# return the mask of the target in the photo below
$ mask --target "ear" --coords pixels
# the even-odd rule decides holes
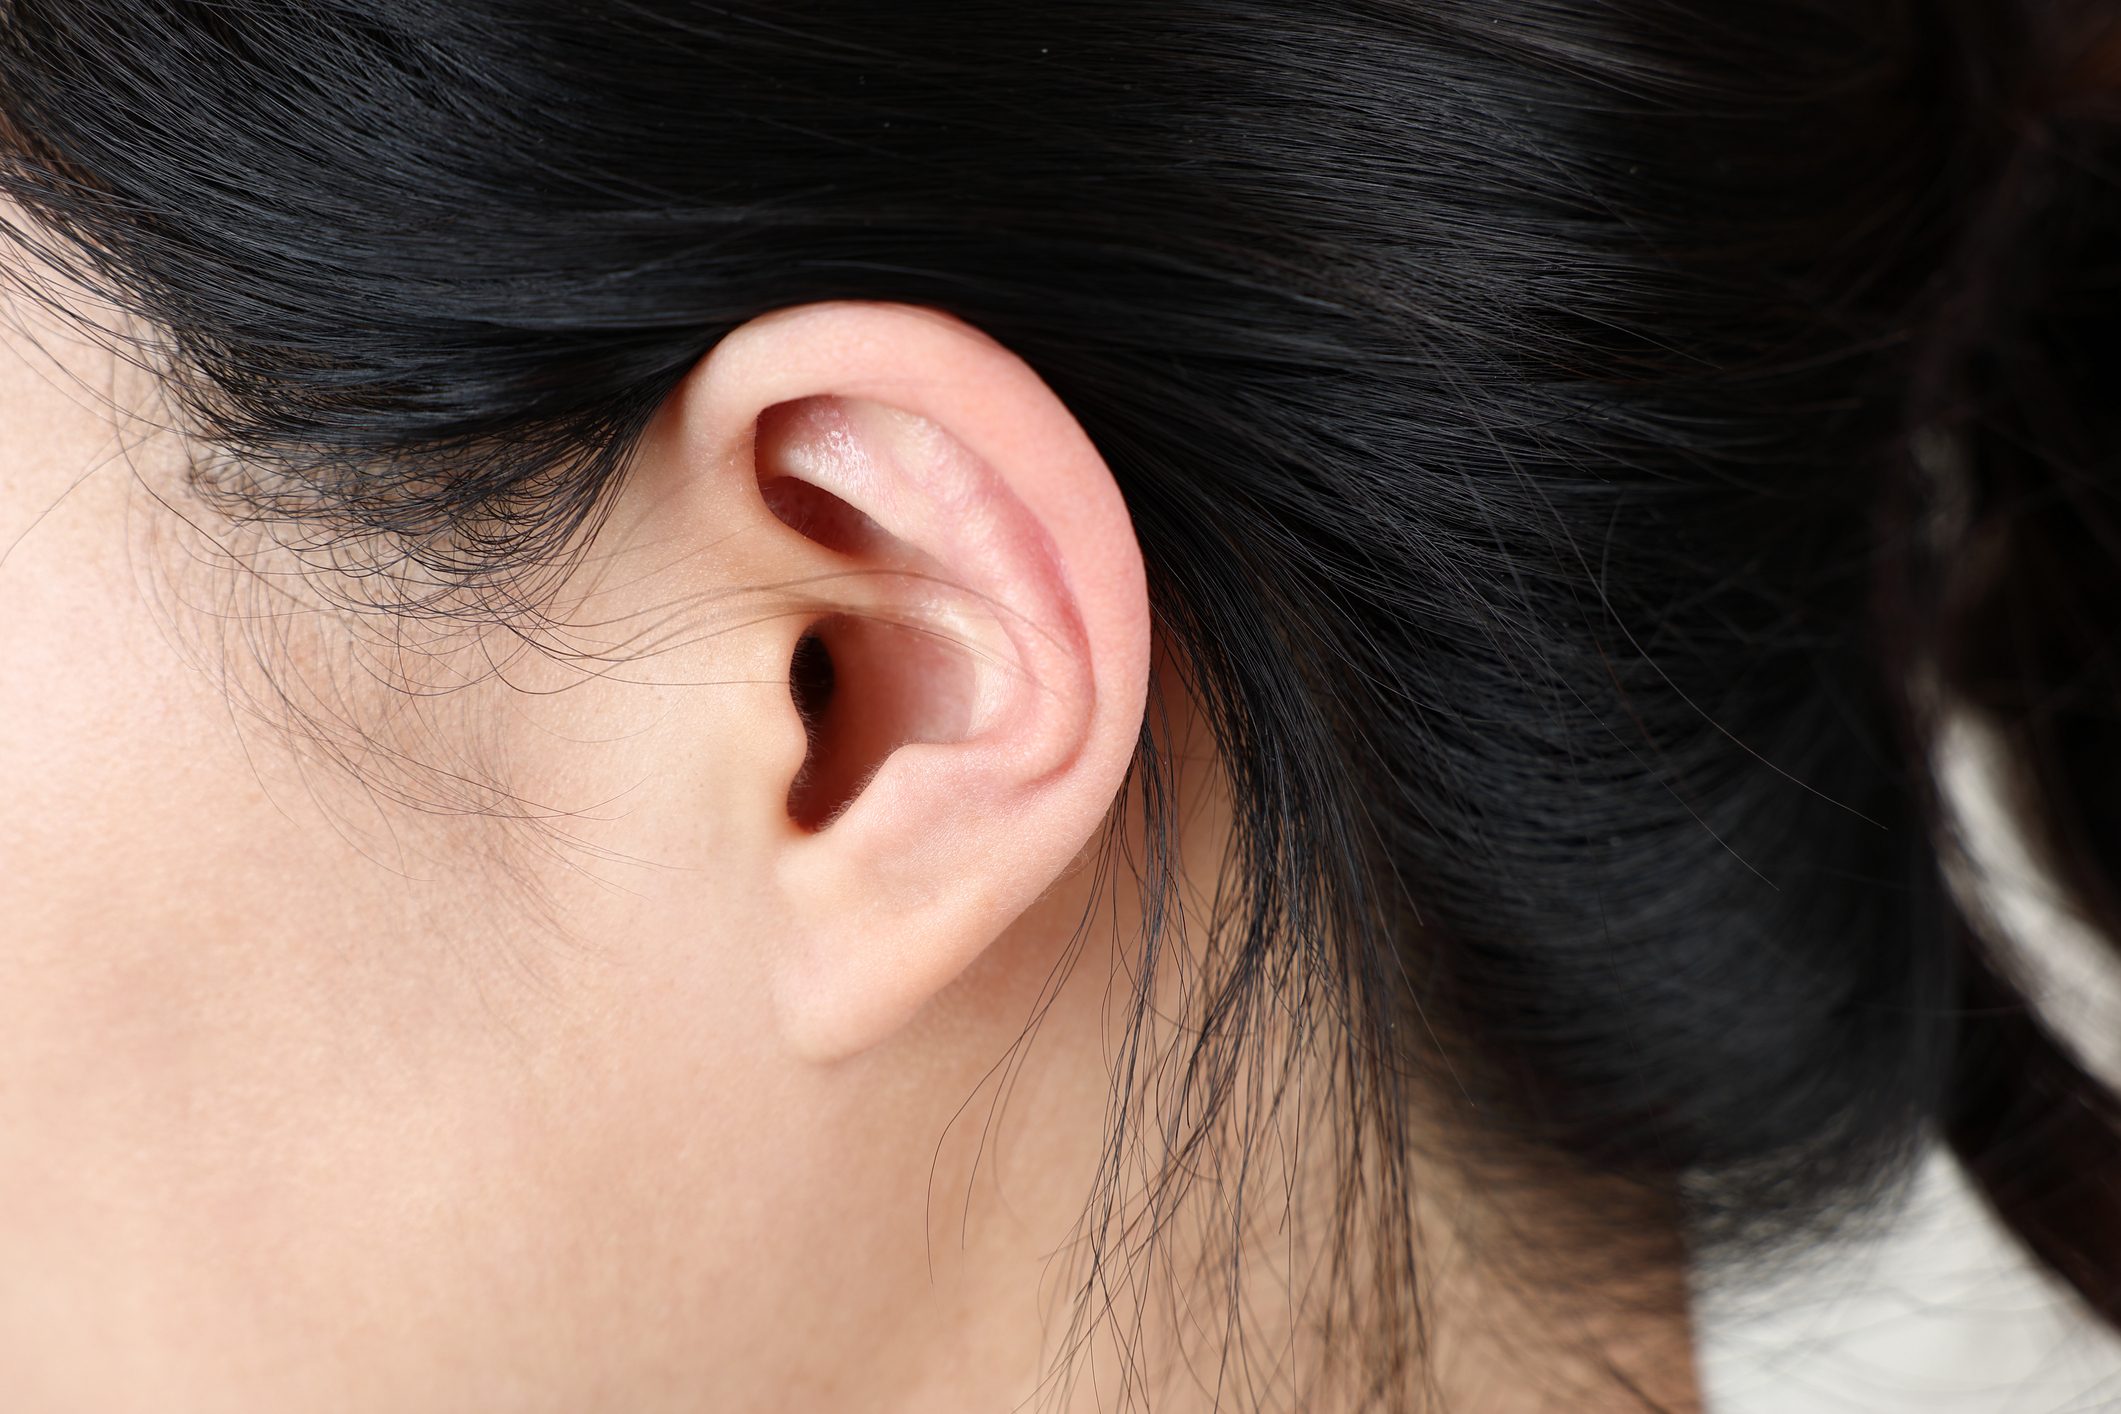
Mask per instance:
[[[769,616],[753,661],[779,664],[789,692],[762,695],[744,733],[769,748],[743,754],[757,775],[711,808],[734,811],[759,881],[757,926],[778,934],[769,972],[779,1028],[797,1051],[818,1061],[846,1057],[889,1037],[978,957],[1076,861],[1123,789],[1142,723],[1151,649],[1144,569],[1127,511],[1104,460],[1061,401],[1025,363],[976,329],[934,311],[885,304],[830,303],[777,311],[734,330],[689,374],[658,415],[636,464],[667,527],[744,576],[793,596],[794,612]]]

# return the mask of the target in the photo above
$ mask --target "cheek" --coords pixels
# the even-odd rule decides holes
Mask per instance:
[[[510,664],[511,688],[448,693],[412,712],[337,646],[309,643],[330,620],[272,621],[275,599],[221,561],[158,499],[182,497],[181,455],[170,445],[116,460],[110,417],[3,349],[0,356],[0,812],[0,1370],[7,1389],[49,1389],[39,1407],[171,1407],[243,1367],[256,1407],[332,1407],[350,1379],[473,1407],[481,1394],[437,1395],[437,1369],[537,1369],[568,1354],[552,1330],[592,1331],[601,1348],[649,1338],[676,1297],[638,1275],[667,1269],[671,1212],[716,1231],[732,1184],[766,1185],[746,1158],[796,1107],[755,1062],[765,1045],[750,967],[770,926],[739,885],[759,872],[717,815],[739,786],[722,771],[674,782],[659,760],[800,753],[800,743],[747,739],[729,691],[645,691],[619,682],[548,694],[535,657]],[[547,837],[480,818],[476,793],[456,818],[382,806],[343,765],[294,754],[271,691],[292,686],[307,713],[339,712],[410,752],[478,774],[503,766],[528,799],[558,803],[582,852],[556,860]],[[736,1290],[748,1247],[713,1243],[718,1269],[685,1291]],[[676,678],[749,681],[765,669],[719,662],[673,668]],[[367,783],[398,781],[385,751],[355,767]],[[513,883],[533,893],[542,916],[508,902]],[[383,1333],[366,1348],[341,1343],[342,1329]],[[325,1351],[355,1350],[360,1368],[334,1368]],[[752,774],[786,779],[778,756]]]
[[[275,1017],[294,1017],[302,987],[255,964],[260,936],[321,901],[292,895],[287,881],[308,877],[289,825],[250,769],[221,692],[168,631],[174,614],[160,511],[142,484],[181,485],[167,447],[119,458],[112,419],[14,340],[0,358],[0,552],[0,949],[0,1272],[0,1367],[88,1372],[100,1364],[66,1343],[113,1324],[121,1341],[154,1343],[122,1310],[148,1322],[157,1308],[209,1307],[202,1298],[237,1255],[227,1239],[264,1220],[270,1201],[231,1202],[289,1156],[262,1114],[275,1068],[287,1079],[312,1078]],[[199,1252],[185,1250],[199,1232],[215,1233]]]
[[[139,923],[178,902],[181,854],[213,852],[228,840],[228,817],[208,807],[227,792],[226,765],[204,679],[185,665],[157,626],[148,576],[156,548],[141,535],[144,492],[134,474],[176,481],[175,449],[157,442],[123,456],[114,417],[90,400],[111,381],[88,354],[40,330],[40,340],[67,360],[57,365],[11,334],[0,352],[0,422],[10,434],[0,453],[0,777],[0,932],[8,936],[5,962],[19,972],[52,947]]]
[[[0,570],[0,1160],[0,1371],[50,1394],[49,1407],[155,1407],[221,1397],[234,1368],[257,1407],[330,1408],[347,1381],[402,1382],[492,1335],[466,1329],[462,1312],[496,1309],[467,1286],[481,1272],[501,1290],[537,1290],[542,1256],[523,1235],[565,1242],[567,1214],[523,1175],[550,1172],[565,1137],[535,1086],[534,1058],[552,1028],[512,990],[529,954],[453,927],[444,905],[483,885],[476,868],[453,869],[439,842],[392,831],[325,765],[297,761],[272,726],[232,709],[215,662],[216,627],[189,590],[208,579],[172,541],[163,512],[121,470],[83,483]],[[329,1367],[339,1328],[390,1331],[359,1372]],[[15,527],[44,488],[11,470],[0,494],[0,524]],[[522,1367],[525,1351],[493,1349],[484,1364]]]
[[[223,1359],[302,1379],[303,1324],[321,1317],[450,1332],[451,1273],[469,1270],[476,1224],[533,1231],[535,1194],[494,1183],[540,1142],[545,1123],[523,1103],[522,1068],[491,1011],[496,992],[463,949],[440,945],[438,918],[407,876],[437,861],[433,852],[381,858],[392,835],[340,793],[323,804],[325,772],[296,761],[271,729],[233,709],[224,682],[247,651],[219,613],[271,603],[231,593],[235,571],[199,560],[182,522],[156,499],[182,495],[181,457],[162,443],[117,459],[111,418],[8,337],[0,360],[0,868],[0,1364],[10,1389],[50,1387],[51,1407],[150,1407],[211,1385]],[[330,1393],[289,1383],[276,1407],[323,1407]]]

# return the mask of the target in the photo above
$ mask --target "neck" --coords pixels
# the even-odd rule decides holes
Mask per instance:
[[[1413,1174],[1414,1283],[1371,1260],[1383,1242],[1375,1210],[1347,1209],[1345,1175],[1318,1156],[1333,1153],[1332,1114],[1283,1115],[1267,1133],[1237,1134],[1188,1155],[1196,1177],[1183,1191],[1158,1187],[1166,1165],[1134,1135],[1107,1200],[1083,1206],[1104,1151],[1089,1152],[1069,1122],[1103,1098],[1110,1057],[1062,996],[1014,1076],[977,1095],[933,1155],[935,1180],[899,1216],[909,1264],[893,1297],[874,1304],[860,1330],[791,1353],[814,1376],[830,1366],[829,1398],[799,1398],[774,1408],[846,1408],[900,1414],[1023,1408],[1082,1414],[1137,1408],[1172,1414],[1247,1411],[1447,1410],[1454,1414],[1698,1408],[1683,1252],[1671,1206],[1615,1185],[1524,1183],[1512,1208],[1497,1203],[1503,1184],[1470,1184],[1447,1156]],[[1452,1154],[1441,1130],[1419,1143],[1424,1154]]]
[[[1037,905],[901,1039],[814,1078],[816,1093],[788,1098],[831,1148],[779,1170],[830,1174],[816,1194],[786,1192],[785,1234],[759,1248],[805,1298],[801,1321],[773,1313],[724,1356],[733,1368],[780,1367],[733,1407],[923,1413],[1021,1408],[1082,1414],[1134,1407],[1178,1414],[1223,1410],[1448,1410],[1455,1414],[1526,1414],[1546,1410],[1697,1409],[1684,1254],[1670,1197],[1540,1168],[1533,1156],[1504,1156],[1476,1175],[1461,1156],[1475,1151],[1448,1116],[1411,1120],[1395,1141],[1411,1150],[1405,1192],[1384,1193],[1375,1167],[1346,1168],[1348,1113],[1330,1061],[1287,1032],[1249,1037],[1270,1059],[1218,1092],[1218,1121],[1200,1127],[1202,1093],[1181,1080],[1194,1033],[1180,977],[1200,976],[1207,939],[1174,937],[1157,971],[1164,988],[1137,1053],[1121,1047],[1138,956],[1139,900],[1118,898],[1091,868]],[[1183,872],[1200,898],[1224,863],[1231,812],[1213,776],[1183,782]],[[1410,1250],[1411,1275],[1376,1254]],[[770,1340],[787,1342],[777,1363],[759,1359]],[[1056,974],[1064,938],[1079,948]]]
[[[1144,1043],[1135,1071],[1146,1076],[1114,1138],[1114,1035],[1138,959],[1117,946],[1128,927],[1092,929],[1058,992],[1042,997],[1020,980],[1049,971],[1027,964],[1084,915],[1081,897],[1054,897],[962,984],[916,1040],[939,1051],[912,1069],[932,1077],[889,1124],[907,1154],[890,1211],[861,1221],[900,1235],[898,1284],[859,1331],[793,1353],[808,1368],[844,1356],[830,1399],[803,1406],[878,1410],[878,1414],[1022,1408],[1089,1414],[1134,1407],[1178,1414],[1224,1410],[1448,1410],[1455,1414],[1531,1414],[1531,1410],[1698,1409],[1684,1260],[1675,1203],[1622,1185],[1556,1174],[1537,1177],[1529,1156],[1472,1178],[1458,1156],[1472,1151],[1447,1120],[1413,1125],[1408,1192],[1388,1200],[1372,1170],[1351,1175],[1340,1162],[1348,1122],[1328,1061],[1259,1037],[1272,1059],[1225,1097],[1224,1120],[1180,1155],[1169,1144],[1184,1104],[1167,1061],[1189,1038],[1175,1018]],[[1411,1215],[1412,1281],[1374,1255],[1388,1249],[1387,1200]],[[1004,1015],[1014,1020],[984,1048],[964,1046],[965,1030]],[[982,1059],[954,1072],[942,1052]],[[900,1068],[906,1057],[860,1062]]]

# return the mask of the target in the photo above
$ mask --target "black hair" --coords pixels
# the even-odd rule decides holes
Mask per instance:
[[[388,574],[400,611],[534,613],[536,576],[591,535],[640,428],[688,368],[731,327],[773,308],[840,297],[929,304],[982,327],[1037,368],[1089,431],[1123,489],[1149,569],[1156,629],[1204,705],[1237,806],[1233,895],[1181,1073],[1204,1117],[1221,1105],[1280,997],[1307,998],[1389,1206],[1400,1198],[1416,1086],[1478,1134],[1570,1173],[1681,1193],[1705,1255],[1767,1251],[1889,1191],[1924,1136],[1946,1135],[2004,1221],[2107,1320],[2121,1323],[2121,1132],[2115,1099],[2049,1030],[1946,877],[1955,849],[1931,761],[1950,711],[1978,712],[2009,743],[2028,829],[2107,937],[2121,935],[2116,505],[2121,398],[2121,27],[2097,0],[1291,0],[1078,1],[1050,6],[735,0],[8,0],[0,9],[0,186],[28,212],[11,237],[121,309],[215,464],[201,481],[228,508]],[[1151,722],[1139,762],[1152,893],[1171,899],[1169,748]]]

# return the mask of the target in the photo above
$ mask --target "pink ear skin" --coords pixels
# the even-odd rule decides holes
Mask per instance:
[[[690,373],[665,411],[657,444],[690,482],[674,495],[747,527],[746,569],[795,585],[815,609],[786,623],[787,712],[802,732],[803,758],[771,794],[780,812],[770,850],[771,910],[779,936],[774,987],[780,1029],[794,1050],[821,1063],[850,1056],[888,1039],[1072,866],[1124,785],[1144,710],[1151,649],[1145,575],[1125,505],[1102,458],[1062,403],[1026,365],[986,335],[932,310],[845,302],[778,312],[736,330]]]

